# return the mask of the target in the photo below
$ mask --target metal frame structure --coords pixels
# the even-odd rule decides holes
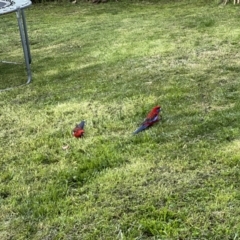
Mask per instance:
[[[0,15],[1,15],[9,13],[16,12],[21,40],[24,56],[27,72],[27,77],[28,75],[27,81],[24,85],[30,83],[32,79],[31,68],[30,66],[31,62],[31,56],[29,42],[28,37],[26,20],[25,16],[24,9],[30,6],[33,3],[29,0],[13,0],[15,1],[9,0],[0,0]],[[1,61],[6,63],[10,63],[12,62]],[[12,89],[10,88],[6,88],[8,89],[3,89],[5,90]]]

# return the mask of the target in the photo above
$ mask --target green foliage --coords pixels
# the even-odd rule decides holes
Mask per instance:
[[[10,14],[1,17],[0,34],[5,35],[0,41],[1,59],[20,62],[16,65],[0,63],[0,88],[15,87],[10,91],[0,92],[0,239],[162,239],[239,239],[240,160],[239,139],[240,100],[239,61],[239,36],[238,7],[229,4],[225,7],[206,1],[163,1],[112,1],[107,4],[94,5],[82,1],[77,4],[56,3],[36,4],[25,10],[31,46],[33,80],[31,84],[20,88],[16,87],[26,81],[26,76],[15,16]],[[131,134],[140,124],[150,109],[157,104],[162,105],[162,121],[146,131],[135,135]],[[86,120],[85,138],[74,139],[70,131],[82,120]]]

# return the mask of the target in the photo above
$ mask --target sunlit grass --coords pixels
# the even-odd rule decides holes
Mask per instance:
[[[0,183],[0,239],[238,239],[239,235],[239,126],[239,36],[238,7],[229,4],[225,7],[212,3],[182,1],[136,2],[113,2],[105,4],[93,5],[88,3],[68,4],[59,5],[55,3],[33,5],[26,12],[31,47],[33,80],[30,85],[0,93],[0,164],[1,168]],[[23,57],[15,15],[1,16],[0,34],[7,33],[0,41],[1,60],[9,60],[23,63]],[[13,65],[0,63],[0,88],[19,86],[27,80],[23,64]],[[135,136],[131,134],[140,124],[150,109],[158,104],[162,106],[162,121],[150,129]],[[72,138],[71,131],[81,120],[86,120],[85,137],[81,139]]]

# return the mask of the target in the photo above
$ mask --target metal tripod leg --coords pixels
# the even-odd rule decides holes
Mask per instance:
[[[18,8],[16,13],[17,17],[20,34],[23,50],[25,61],[26,66],[27,70],[28,79],[26,84],[28,84],[30,83],[32,78],[31,71],[31,66],[30,68],[31,61],[31,57],[29,43],[27,31],[27,29],[25,17],[24,9],[22,9]]]

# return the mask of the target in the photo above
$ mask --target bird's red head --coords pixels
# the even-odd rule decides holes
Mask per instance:
[[[161,110],[161,106],[157,106],[152,109],[155,111],[160,112]]]

